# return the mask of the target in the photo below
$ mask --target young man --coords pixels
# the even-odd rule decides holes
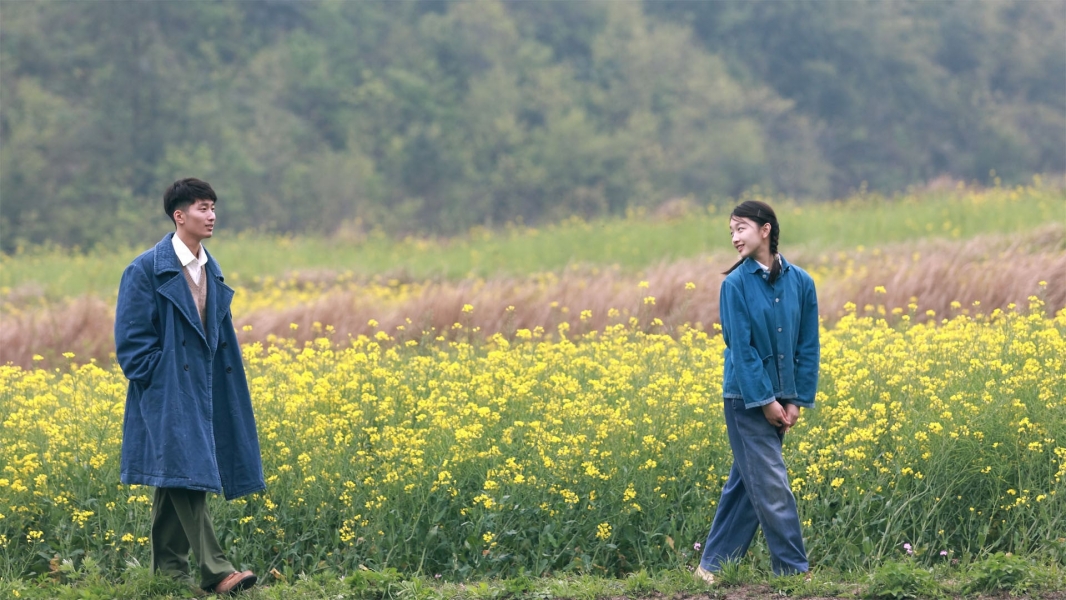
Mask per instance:
[[[200,243],[214,234],[216,193],[207,182],[192,178],[175,181],[164,193],[164,210],[177,229],[134,260],[122,274],[115,319],[116,358],[129,382],[125,411],[121,457],[121,482],[156,487],[151,516],[151,559],[153,572],[166,574],[193,585],[189,561],[190,549],[197,559],[201,589],[226,594],[253,586],[257,578],[251,571],[237,571],[226,558],[215,535],[206,503],[206,492],[224,493],[227,500],[265,489],[258,438],[245,373],[230,311],[233,290],[224,284],[220,267]]]

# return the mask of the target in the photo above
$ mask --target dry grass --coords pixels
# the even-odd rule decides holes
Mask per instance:
[[[404,326],[398,337],[416,337],[424,331],[448,332],[457,322],[465,327],[479,327],[482,334],[501,332],[509,336],[519,329],[541,327],[551,331],[565,321],[573,332],[585,332],[637,317],[645,328],[657,317],[667,329],[686,322],[705,326],[717,321],[720,273],[734,258],[728,255],[714,255],[657,266],[646,274],[647,288],[640,287],[641,278],[614,270],[571,269],[556,278],[533,280],[500,279],[430,286],[410,301],[392,306],[360,305],[351,294],[333,294],[306,306],[279,311],[264,311],[238,320],[253,329],[242,333],[245,340],[261,339],[270,334],[310,339],[318,333],[315,323],[334,325],[336,335],[371,335],[380,329],[396,335],[396,326]],[[795,253],[795,263],[809,266],[819,280],[820,313],[830,324],[843,314],[845,303],[852,302],[859,307],[884,305],[887,312],[898,307],[907,312],[913,297],[920,308],[914,320],[927,320],[926,310],[933,310],[939,318],[967,310],[974,314],[1015,305],[1026,308],[1028,296],[1039,295],[1053,313],[1066,306],[1066,252],[1061,248],[1063,231],[1059,226],[1021,240],[979,239],[963,243],[937,242],[889,248],[875,254],[869,251],[844,256],[818,257]],[[471,313],[462,312],[466,303],[474,307]],[[686,289],[686,283],[694,283],[695,289]],[[887,292],[874,292],[881,285]],[[367,325],[372,318],[379,326]],[[583,310],[592,314],[582,319]],[[654,297],[654,305],[644,299]]]
[[[80,363],[93,359],[105,360],[114,350],[113,335],[114,307],[100,299],[90,296],[83,296],[57,305],[19,312],[8,312],[0,316],[0,364],[12,363],[27,368],[36,362],[45,367],[67,363],[62,353],[73,352]],[[40,361],[33,361],[34,354],[43,357]]]
[[[1011,303],[1027,308],[1029,297],[1034,295],[1044,301],[1049,311],[1054,312],[1066,307],[1066,228],[1057,225],[1036,230],[1025,236],[1010,238],[980,238],[961,243],[935,242],[891,248],[880,256],[860,263],[849,277],[833,277],[822,284],[819,290],[822,314],[832,318],[832,309],[840,310],[845,302],[851,301],[859,306],[883,304],[889,309],[896,307],[905,308],[915,298],[921,311],[934,310],[938,318],[968,309],[972,314],[987,313],[996,308],[1007,309]],[[884,286],[885,293],[874,292],[875,286]],[[959,302],[963,308],[952,308],[952,302]]]
[[[365,293],[329,291],[313,302],[293,308],[263,310],[238,317],[237,325],[242,342],[266,340],[271,335],[307,340],[320,336],[324,325],[332,325],[334,339],[385,331],[400,339],[462,335],[486,336],[498,332],[510,336],[520,329],[555,331],[564,322],[572,334],[601,329],[607,325],[638,319],[641,327],[668,331],[685,322],[705,327],[717,320],[718,292],[723,270],[732,264],[733,255],[719,254],[658,265],[640,276],[608,268],[580,267],[524,279],[499,278],[427,285],[412,298],[398,303],[369,302]],[[1056,224],[1018,236],[988,236],[963,242],[932,241],[822,256],[799,249],[786,253],[791,261],[806,267],[818,281],[821,314],[828,324],[843,315],[845,302],[854,302],[860,311],[883,304],[891,321],[893,307],[909,313],[908,305],[916,298],[915,320],[927,320],[926,310],[934,310],[937,319],[966,311],[973,314],[1010,306],[1028,307],[1028,296],[1038,295],[1051,313],[1066,308],[1066,228]],[[112,350],[113,307],[99,300],[84,297],[64,305],[4,316],[0,333],[0,362],[29,366],[35,353],[44,357],[45,366],[65,361],[60,354],[71,350],[80,360],[106,360]],[[874,292],[876,286],[884,286],[885,293]]]

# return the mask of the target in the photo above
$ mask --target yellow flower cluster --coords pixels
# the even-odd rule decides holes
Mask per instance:
[[[731,462],[720,400],[722,336],[683,326],[671,335],[645,333],[638,323],[578,335],[537,330],[476,342],[432,340],[397,343],[387,335],[299,344],[288,339],[244,348],[269,490],[261,494],[214,506],[217,527],[242,541],[233,548],[236,560],[255,565],[286,549],[295,559],[347,568],[365,564],[465,575],[603,568],[613,573],[685,560],[672,539],[702,540]],[[822,334],[822,376],[818,402],[786,438],[785,453],[813,557],[845,567],[880,557],[902,542],[974,552],[1050,539],[1066,503],[1066,314],[1048,318],[1035,298],[1030,310],[891,327],[882,317],[850,314]],[[0,569],[27,569],[44,545],[63,555],[81,548],[119,569],[126,556],[145,560],[149,491],[118,485],[118,461],[126,384],[118,368],[89,364],[56,371],[0,367],[0,535],[9,542]],[[1024,540],[1009,533],[1022,522],[1030,533]]]
[[[257,277],[242,285],[238,285],[231,308],[234,315],[249,315],[261,310],[277,310],[321,302],[336,294],[350,295],[353,303],[373,304],[396,303],[408,300],[422,293],[429,283],[419,283],[403,282],[394,278],[387,279],[378,277],[362,282],[349,270],[316,278],[305,276],[275,277],[271,276]]]

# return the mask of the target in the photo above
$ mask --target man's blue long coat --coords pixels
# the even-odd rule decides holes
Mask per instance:
[[[120,285],[115,322],[116,357],[129,382],[125,411],[121,460],[121,482],[128,484],[189,489],[223,493],[228,500],[265,489],[259,444],[244,367],[230,311],[233,290],[224,284],[219,264],[210,254],[201,276],[207,276],[206,318],[202,324],[169,233],[152,248],[137,257],[124,271]]]

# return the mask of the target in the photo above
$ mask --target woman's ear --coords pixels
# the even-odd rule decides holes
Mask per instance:
[[[764,223],[760,228],[761,237],[765,238],[769,237],[772,230],[772,227],[770,223]]]

